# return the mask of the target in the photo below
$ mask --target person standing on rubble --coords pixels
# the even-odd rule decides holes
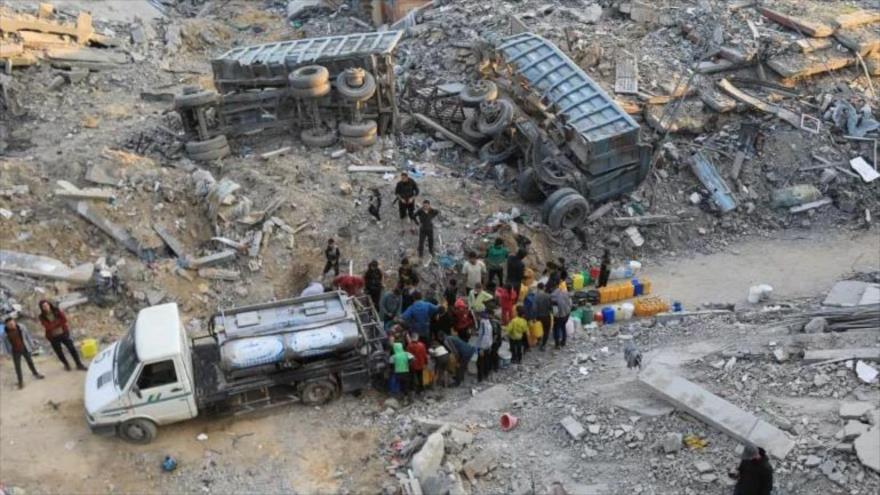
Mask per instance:
[[[392,346],[393,352],[389,359],[390,362],[393,366],[393,377],[396,382],[401,395],[408,398],[410,389],[409,385],[411,376],[410,371],[410,362],[414,360],[414,356],[405,350],[402,342],[394,342]]]
[[[398,203],[398,207],[401,224],[401,234],[405,233],[405,224],[407,220],[415,222],[415,198],[419,195],[420,191],[415,181],[405,171],[400,173],[400,178],[395,187],[396,202]],[[415,229],[414,227],[410,229],[414,235]]]
[[[421,259],[423,256],[425,242],[427,239],[429,254],[433,257],[435,253],[434,248],[434,227],[433,222],[435,217],[439,215],[439,211],[433,209],[429,200],[424,200],[422,206],[416,214],[416,222],[419,226],[418,254]]]
[[[23,357],[35,379],[44,379],[45,377],[37,371],[32,359],[32,352],[34,345],[31,335],[25,327],[19,324],[15,318],[11,317],[7,317],[4,321],[5,330],[2,339],[0,339],[0,344],[6,353],[10,354],[12,358],[17,379],[18,388],[22,389],[24,385],[23,381],[21,365],[21,360]]]
[[[599,279],[597,283],[597,287],[603,287],[607,286],[608,281],[610,274],[610,253],[607,248],[603,250],[603,255],[601,260],[600,269]]]
[[[334,276],[338,276],[339,274],[340,251],[333,238],[327,240],[327,246],[324,252],[325,258],[326,260],[322,275],[326,275],[331,269],[334,271]]]
[[[493,329],[487,310],[479,311],[478,334],[477,346],[479,354],[477,359],[478,377],[478,382],[481,382],[488,377],[492,368],[490,355],[493,343]]]
[[[572,304],[570,296],[567,291],[563,291],[561,287],[557,286],[551,288],[553,289],[550,296],[553,307],[553,336],[556,350],[565,346],[567,341],[567,335],[566,326],[571,312]]]
[[[381,298],[383,289],[383,273],[377,260],[373,260],[368,264],[368,268],[363,277],[366,290],[372,301],[375,308],[379,308]]]
[[[427,340],[430,336],[430,327],[431,319],[438,311],[438,306],[423,300],[421,294],[417,291],[413,293],[414,303],[400,315],[400,320],[405,323],[411,331],[418,334],[423,340]]]
[[[398,285],[402,287],[409,285],[414,287],[418,285],[419,281],[419,277],[415,269],[407,257],[401,258],[401,264],[398,270]]]
[[[380,300],[379,309],[379,315],[384,324],[384,328],[387,333],[394,321],[400,313],[401,309],[401,289],[396,287],[391,291],[385,292]]]
[[[418,333],[414,332],[410,334],[410,338],[406,350],[415,358],[410,362],[411,376],[411,382],[417,394],[421,394],[424,389],[424,371],[428,364],[428,357],[426,345],[421,341]]]
[[[448,282],[448,284],[444,292],[444,298],[448,307],[453,307],[456,300],[458,296],[458,282],[455,278],[451,278]]]
[[[479,260],[476,252],[472,251],[468,253],[468,259],[462,266],[461,272],[465,279],[465,285],[468,295],[477,285],[481,285],[487,272],[486,267],[482,260]]]
[[[464,380],[468,365],[477,349],[457,336],[453,335],[447,337],[444,341],[444,347],[455,356],[457,365],[454,380],[453,386],[456,387],[462,384]]]
[[[470,339],[470,332],[474,325],[474,319],[472,314],[463,298],[458,298],[452,308],[453,324],[454,333],[460,338],[466,341]]]
[[[438,312],[432,317],[430,327],[432,339],[441,342],[445,339],[445,337],[451,334],[454,326],[454,319],[449,309],[449,306],[445,304],[438,305]]]
[[[488,283],[491,285],[496,277],[498,280],[497,286],[500,287],[504,285],[504,265],[509,255],[509,252],[501,238],[497,238],[492,246],[487,249],[486,258],[485,257],[488,274]]]
[[[528,323],[523,316],[525,311],[521,305],[516,307],[516,316],[508,323],[504,329],[508,337],[511,353],[511,362],[519,365],[522,361],[524,345],[529,328]]]
[[[773,469],[769,461],[766,451],[762,448],[747,443],[744,448],[741,457],[741,461],[737,471],[734,476],[737,480],[733,494],[736,495],[771,495],[773,488]]]
[[[71,369],[62,349],[62,345],[67,348],[73,359],[77,369],[83,371],[87,369],[83,364],[81,360],[78,352],[70,336],[70,331],[68,321],[63,311],[55,305],[46,300],[41,300],[38,305],[40,309],[39,319],[45,330],[45,337],[50,343],[54,351],[68,372]]]
[[[485,290],[484,291],[481,283],[477,283],[468,295],[468,306],[473,312],[478,314],[482,312],[486,311],[486,304],[493,300],[493,295]]]
[[[501,309],[501,323],[504,325],[508,324],[513,317],[513,312],[517,297],[515,292],[509,283],[504,286],[500,287],[495,290],[495,297]]]
[[[511,286],[518,296],[520,296],[521,285],[525,272],[525,265],[523,261],[527,252],[521,249],[507,258],[507,283]]]
[[[535,294],[534,305],[535,319],[541,322],[543,329],[543,334],[541,338],[540,351],[545,351],[547,342],[552,328],[552,302],[550,296],[543,283],[539,283]]]

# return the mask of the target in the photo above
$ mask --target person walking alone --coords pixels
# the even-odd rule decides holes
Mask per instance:
[[[82,362],[75,346],[70,336],[68,321],[64,312],[55,305],[46,300],[41,300],[39,303],[40,312],[39,319],[45,331],[45,337],[50,343],[57,356],[64,366],[67,371],[71,370],[70,366],[63,352],[62,345],[67,348],[73,359],[78,370],[85,370],[87,369]]]
[[[415,199],[420,193],[417,183],[405,172],[401,172],[400,178],[395,187],[395,194],[398,205],[399,215],[401,223],[401,234],[405,234],[405,222],[410,221],[415,222]],[[415,233],[415,228],[412,228],[410,232]]]
[[[18,388],[22,389],[24,385],[23,381],[21,365],[21,360],[23,357],[34,378],[39,379],[44,379],[45,377],[37,371],[32,359],[32,353],[34,346],[31,334],[28,331],[23,325],[19,324],[15,318],[7,317],[4,321],[5,330],[4,337],[0,342],[4,350],[11,355],[17,379]]]
[[[434,227],[433,222],[435,217],[439,215],[439,211],[433,209],[429,200],[424,200],[422,206],[416,214],[416,222],[419,226],[418,254],[421,259],[423,257],[425,240],[427,240],[429,254],[433,257],[435,253],[434,248]]]
[[[322,275],[326,275],[331,269],[334,271],[334,276],[339,276],[340,249],[335,244],[334,239],[330,238],[324,251],[325,259],[326,260]]]
[[[365,289],[373,302],[374,308],[379,309],[383,288],[383,273],[377,260],[373,260],[368,264],[368,268],[363,277],[365,285]]]

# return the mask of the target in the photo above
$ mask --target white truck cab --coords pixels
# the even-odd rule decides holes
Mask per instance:
[[[176,303],[170,303],[142,309],[134,325],[124,337],[97,355],[90,365],[85,384],[85,404],[87,420],[90,427],[96,433],[117,434],[127,440],[136,443],[148,443],[155,437],[157,426],[194,418],[198,413],[194,396],[193,375],[190,342],[185,333]]]

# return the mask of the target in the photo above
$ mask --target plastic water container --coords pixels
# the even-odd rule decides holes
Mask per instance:
[[[681,302],[677,301],[674,301],[672,307],[672,311],[675,312],[681,312],[683,311],[683,307]]]
[[[633,286],[634,290],[634,297],[637,297],[643,295],[643,290],[644,288],[637,278],[633,278],[631,282]]]
[[[630,260],[628,263],[629,268],[631,269],[634,275],[638,273],[641,270],[642,266],[641,262],[634,260]]]
[[[98,344],[97,340],[93,339],[84,339],[81,344],[80,349],[83,358],[87,359],[91,359],[97,354],[98,350]]]
[[[575,291],[583,289],[585,284],[584,277],[581,273],[575,273],[572,277],[572,286]]]
[[[589,271],[589,273],[590,279],[594,281],[598,281],[600,276],[601,271],[600,267],[591,267]]]
[[[620,305],[623,320],[630,320],[633,316],[635,309],[635,305],[631,303],[627,302]]]
[[[752,304],[756,304],[766,299],[771,295],[773,290],[772,286],[765,284],[757,285],[749,287],[748,299],[747,297],[748,302]]]
[[[614,309],[610,307],[602,308],[601,315],[602,313],[603,322],[607,324],[611,324],[615,322],[615,313]]]
[[[622,265],[614,268],[610,271],[609,278],[613,280],[618,279],[631,278],[633,274],[632,269],[627,265]]]
[[[604,321],[604,316],[602,312],[603,311],[596,311],[593,316],[593,321],[597,323],[603,323]]]

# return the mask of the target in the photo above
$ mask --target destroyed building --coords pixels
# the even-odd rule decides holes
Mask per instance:
[[[871,1],[612,0],[536,1],[159,0],[22,2],[0,4],[0,316],[15,315],[36,339],[36,365],[47,378],[16,390],[12,359],[0,357],[0,463],[0,493],[200,493],[204,492],[333,493],[701,494],[732,491],[743,445],[754,442],[769,452],[778,493],[869,495],[879,489],[880,261],[877,78],[880,73],[880,7]],[[124,336],[142,309],[176,303],[185,338],[209,335],[218,310],[294,299],[310,282],[332,283],[321,271],[328,237],[341,246],[341,272],[362,274],[371,260],[379,260],[387,290],[395,286],[404,256],[416,263],[422,292],[440,295],[468,257],[500,238],[511,253],[521,248],[536,280],[562,256],[581,324],[563,349],[533,352],[480,383],[469,373],[462,388],[434,387],[412,402],[389,396],[387,387],[343,386],[340,378],[312,395],[292,386],[289,406],[234,418],[205,418],[161,428],[155,442],[143,447],[91,436],[84,418],[84,376],[64,372],[44,339],[36,302],[50,298],[67,313],[77,347],[90,340],[103,352]],[[393,184],[405,170],[437,210],[435,257],[416,257],[417,237],[399,224]],[[631,293],[600,301],[591,280],[606,248],[612,255],[612,287],[626,286]],[[628,368],[624,348],[640,353],[642,367]],[[629,320],[595,322],[604,309]],[[59,465],[33,462],[52,448]],[[367,211],[379,196],[381,221]],[[174,472],[162,472],[166,456],[174,459]]]

